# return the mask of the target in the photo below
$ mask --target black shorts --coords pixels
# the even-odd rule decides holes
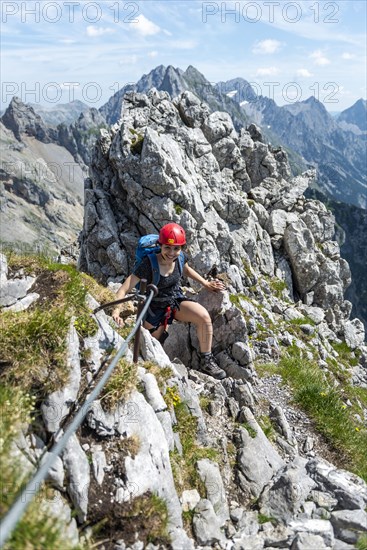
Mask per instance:
[[[167,311],[168,306],[162,307],[158,306],[157,308],[154,304],[148,310],[147,314],[145,318],[145,321],[152,325],[155,329],[164,324],[165,318]],[[189,298],[184,297],[179,297],[174,300],[178,306],[171,306],[171,311],[167,323],[172,324],[175,317],[175,310],[179,309],[179,305],[184,301],[194,301]]]

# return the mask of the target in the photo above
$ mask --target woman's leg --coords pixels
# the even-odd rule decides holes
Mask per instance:
[[[186,322],[195,323],[197,330],[197,334],[201,353],[206,353],[211,352],[213,331],[211,319],[209,313],[204,307],[197,303],[189,301],[184,301],[180,303],[180,309],[175,312],[175,319],[182,322]]]
[[[164,331],[165,330],[163,325],[162,325],[158,327],[157,330],[150,334],[152,335],[152,336],[158,340],[162,335]],[[145,328],[149,330],[155,327],[146,321],[145,321],[143,325],[144,327]]]

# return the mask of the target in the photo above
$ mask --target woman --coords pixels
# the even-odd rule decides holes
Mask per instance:
[[[178,258],[182,253],[182,249],[186,244],[186,237],[184,229],[176,223],[169,223],[160,229],[159,238],[159,243],[161,250],[157,255],[160,277],[158,285],[159,294],[152,301],[143,326],[149,330],[153,337],[163,342],[167,336],[166,327],[175,320],[192,323],[196,325],[200,349],[200,371],[221,380],[226,377],[225,371],[219,368],[211,352],[213,331],[211,319],[207,310],[199,304],[185,297],[179,285],[181,276],[187,277],[199,282],[202,286],[211,291],[221,291],[226,288],[220,280],[207,281],[188,265],[186,256],[184,259],[184,267],[181,275]],[[117,293],[117,299],[124,298],[126,294],[133,289],[140,279],[147,279],[148,285],[152,280],[152,267],[149,258],[145,257],[140,264],[122,285]],[[111,315],[118,325],[122,325],[123,321],[119,316],[120,308],[116,307]]]

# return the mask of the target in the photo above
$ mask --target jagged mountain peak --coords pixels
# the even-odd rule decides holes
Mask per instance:
[[[25,134],[34,137],[40,141],[48,144],[51,140],[49,134],[49,130],[40,115],[36,113],[32,106],[26,104],[18,97],[14,96],[1,119],[5,127],[11,130],[18,141],[22,141],[22,135]]]
[[[220,92],[226,94],[232,98],[236,101],[241,104],[255,101],[259,98],[249,82],[242,77],[238,77],[225,81],[221,81],[216,84],[216,89]]]
[[[153,87],[160,91],[167,91],[173,98],[187,89],[197,95],[201,100],[206,102],[213,111],[217,110],[220,111],[226,110],[230,113],[234,120],[236,127],[239,128],[247,122],[247,118],[244,112],[238,107],[236,103],[224,95],[219,93],[215,87],[207,80],[203,74],[190,64],[185,71],[170,65],[167,67],[160,65],[151,71],[148,75],[144,75],[136,84],[130,84],[125,86],[119,91],[104,105],[99,109],[109,124],[113,124],[121,119],[123,107],[123,98],[125,94],[130,91],[136,91],[140,93],[148,93]]]
[[[323,103],[313,96],[311,96],[303,101],[285,104],[281,108],[288,111],[293,115],[296,116],[300,114],[309,113],[316,114],[329,122],[333,122],[333,118],[328,112]]]
[[[184,74],[182,70],[178,68],[175,68],[171,65],[169,65],[166,70],[162,81],[159,87],[160,90],[167,91],[171,97],[178,95],[187,88],[184,78]]]
[[[201,82],[207,83],[209,82],[201,72],[197,69],[191,65],[189,65],[184,73],[183,73],[185,78],[191,79],[195,79]]]
[[[367,132],[367,101],[360,97],[352,106],[345,110],[341,112],[337,119],[338,123],[343,122],[357,126],[362,132]]]

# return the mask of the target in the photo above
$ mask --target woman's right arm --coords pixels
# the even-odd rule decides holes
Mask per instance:
[[[119,289],[116,295],[116,300],[121,299],[125,297],[135,286],[140,280],[135,274],[131,274],[124,282]],[[112,313],[112,317],[119,326],[123,326],[123,319],[120,317],[121,305],[117,305],[114,309]]]

